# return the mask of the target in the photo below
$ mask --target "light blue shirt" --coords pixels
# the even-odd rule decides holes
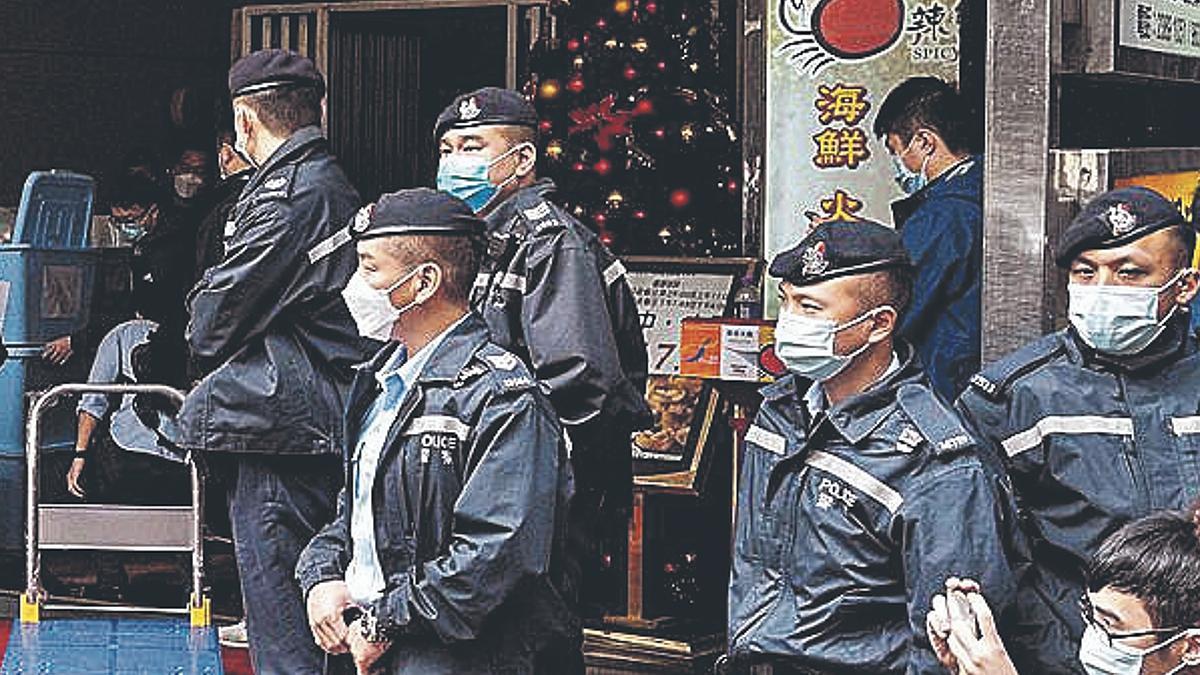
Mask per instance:
[[[397,420],[405,392],[415,384],[424,367],[443,340],[465,319],[466,314],[436,336],[409,359],[405,348],[401,346],[375,376],[382,389],[366,415],[361,434],[356,444],[352,469],[354,473],[350,534],[352,541],[351,559],[346,571],[345,579],[352,601],[365,605],[381,596],[386,584],[379,561],[375,544],[372,492],[379,460],[391,428]]]

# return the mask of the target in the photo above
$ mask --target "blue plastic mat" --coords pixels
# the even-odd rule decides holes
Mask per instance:
[[[13,625],[0,671],[1,675],[34,674],[105,675],[223,675],[216,630],[212,628],[191,628],[186,620],[125,618],[78,619],[52,618],[33,625]]]

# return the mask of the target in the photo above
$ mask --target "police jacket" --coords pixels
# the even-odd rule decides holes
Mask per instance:
[[[1012,533],[1016,531],[1009,492],[1002,476],[979,457],[974,440],[932,390],[909,346],[897,342],[900,369],[862,393],[811,419],[802,400],[811,383],[790,373],[762,390],[763,403],[747,435],[738,491],[728,624],[729,653],[736,662],[771,660],[811,673],[944,673],[925,638],[925,618],[948,576],[977,578],[997,616],[1006,611],[1014,592]]]
[[[553,410],[524,365],[514,355],[490,341],[485,323],[472,313],[439,344],[412,387],[406,391],[379,460],[373,491],[375,542],[387,589],[374,606],[380,627],[395,641],[390,658],[399,659],[396,672],[422,674],[528,673],[533,652],[554,639],[579,631],[578,621],[560,593],[567,582],[561,575],[566,507],[573,489],[564,436]],[[344,578],[352,550],[350,531],[356,441],[362,420],[379,391],[375,375],[397,348],[392,343],[360,369],[354,383],[347,412],[346,488],[339,497],[338,516],[306,546],[295,573],[305,593],[320,582]]]
[[[966,388],[969,378],[979,370],[981,343],[982,211],[983,158],[974,156],[951,168],[918,193],[893,205],[894,222],[913,261],[915,272],[912,300],[901,327],[901,332],[916,348],[935,390],[947,400],[952,400]]]
[[[370,355],[371,346],[360,337],[339,293],[356,267],[354,247],[329,245],[354,214],[359,197],[329,153],[327,143],[315,126],[296,131],[256,172],[231,213],[231,232],[224,261],[206,270],[189,295],[188,345],[207,375],[189,394],[180,412],[181,446],[202,450],[247,453],[339,454],[342,445],[341,416],[354,365]]]
[[[489,252],[472,294],[472,306],[485,318],[495,340],[530,364],[535,377],[547,386],[555,410],[571,436],[581,489],[587,489],[602,471],[612,469],[611,463],[590,455],[592,447],[620,448],[625,454],[622,461],[623,481],[629,482],[628,431],[647,427],[653,420],[644,399],[647,353],[633,296],[625,277],[625,267],[587,228],[547,198],[555,188],[550,180],[543,180],[512,195],[487,217]],[[595,472],[589,466],[593,461],[600,462]]]
[[[1157,510],[1185,508],[1200,492],[1200,356],[1184,315],[1172,320],[1164,334],[1141,355],[1111,361],[1087,348],[1070,329],[1050,334],[984,368],[958,402],[958,408],[983,441],[1008,465],[1024,523],[1032,536],[1037,575],[1021,589],[1020,610],[1031,629],[1042,624],[1034,638],[1020,641],[1033,647],[1036,664],[1029,672],[1069,672],[1075,669],[1077,648],[1084,628],[1077,603],[1084,587],[1083,573],[1090,558],[1104,539],[1127,522]]]

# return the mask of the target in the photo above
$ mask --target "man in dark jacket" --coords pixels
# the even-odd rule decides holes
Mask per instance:
[[[305,591],[313,636],[330,653],[350,652],[359,671],[417,675],[481,675],[487,673],[563,673],[558,663],[537,660],[554,641],[578,642],[579,624],[562,595],[566,508],[572,489],[564,435],[550,404],[521,360],[489,339],[486,323],[469,308],[468,297],[477,269],[477,241],[484,225],[460,199],[425,188],[384,195],[377,204],[364,208],[354,224],[360,270],[344,291],[362,335],[394,340],[360,370],[351,393],[346,422],[345,483],[336,519],[318,534],[301,556],[296,576]]]
[[[931,76],[907,80],[890,92],[879,109],[873,131],[884,140],[895,165],[895,180],[908,197],[892,204],[894,222],[913,261],[915,277],[912,305],[901,327],[901,334],[915,346],[935,390],[950,402],[966,388],[969,377],[979,370],[981,348],[982,210],[982,157],[970,155],[971,135],[970,116],[959,94],[949,85]]]
[[[230,510],[253,664],[258,675],[320,673],[325,656],[304,631],[305,615],[302,596],[291,575],[301,550],[323,524],[332,520],[341,479],[342,411],[354,364],[362,361],[371,350],[358,335],[340,293],[355,266],[352,250],[337,245],[360,199],[331,156],[319,129],[323,79],[309,59],[284,50],[265,50],[247,56],[232,66],[229,78],[239,148],[258,168],[234,209],[224,261],[205,271],[189,297],[188,343],[207,374],[189,394],[179,414],[180,445],[232,464]]]
[[[535,177],[537,116],[532,105],[515,91],[486,88],[457,97],[439,116],[434,133],[441,147],[437,187],[463,199],[487,221],[487,255],[472,293],[472,306],[485,318],[495,340],[521,357],[544,386],[570,438],[578,493],[572,508],[573,537],[589,570],[600,562],[596,549],[605,528],[623,538],[632,487],[630,431],[648,427],[653,419],[644,399],[647,355],[636,307],[622,264],[591,231],[550,200],[555,184]]]
[[[777,354],[791,372],[763,390],[764,401],[747,436],[738,492],[728,626],[729,652],[737,667],[768,661],[778,673],[942,674],[942,670],[926,638],[924,627],[930,600],[950,576],[983,575],[992,606],[1007,609],[1015,590],[1014,567],[1023,561],[1013,547],[1020,544],[1010,492],[1002,474],[977,451],[976,442],[931,389],[911,346],[894,337],[911,289],[911,265],[897,234],[881,224],[864,222],[819,224],[798,246],[777,256],[769,271],[780,280],[781,309],[775,335]]]
[[[991,449],[1007,465],[1034,549],[1035,574],[1022,582],[1018,601],[1022,632],[1007,643],[1021,672],[1052,674],[1081,672],[1076,656],[1085,627],[1076,604],[1084,590],[1084,569],[1103,540],[1123,525],[1154,510],[1186,507],[1200,490],[1200,351],[1189,327],[1188,305],[1197,293],[1197,275],[1190,262],[1196,235],[1170,201],[1145,188],[1124,188],[1105,193],[1087,205],[1058,241],[1056,264],[1069,270],[1069,327],[1035,341],[985,368],[958,401],[958,408]]]

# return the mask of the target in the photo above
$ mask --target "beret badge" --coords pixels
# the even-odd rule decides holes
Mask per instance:
[[[826,257],[826,245],[824,241],[818,241],[809,246],[802,254],[802,274],[807,277],[818,276],[824,273],[829,268],[829,263]]]
[[[482,111],[478,106],[475,97],[473,96],[462,101],[459,105],[458,113],[460,120],[467,121],[473,120],[480,116]]]
[[[1138,218],[1131,210],[1128,204],[1122,203],[1118,203],[1109,207],[1106,213],[1106,219],[1111,228],[1113,236],[1118,237],[1125,235],[1137,228]]]

